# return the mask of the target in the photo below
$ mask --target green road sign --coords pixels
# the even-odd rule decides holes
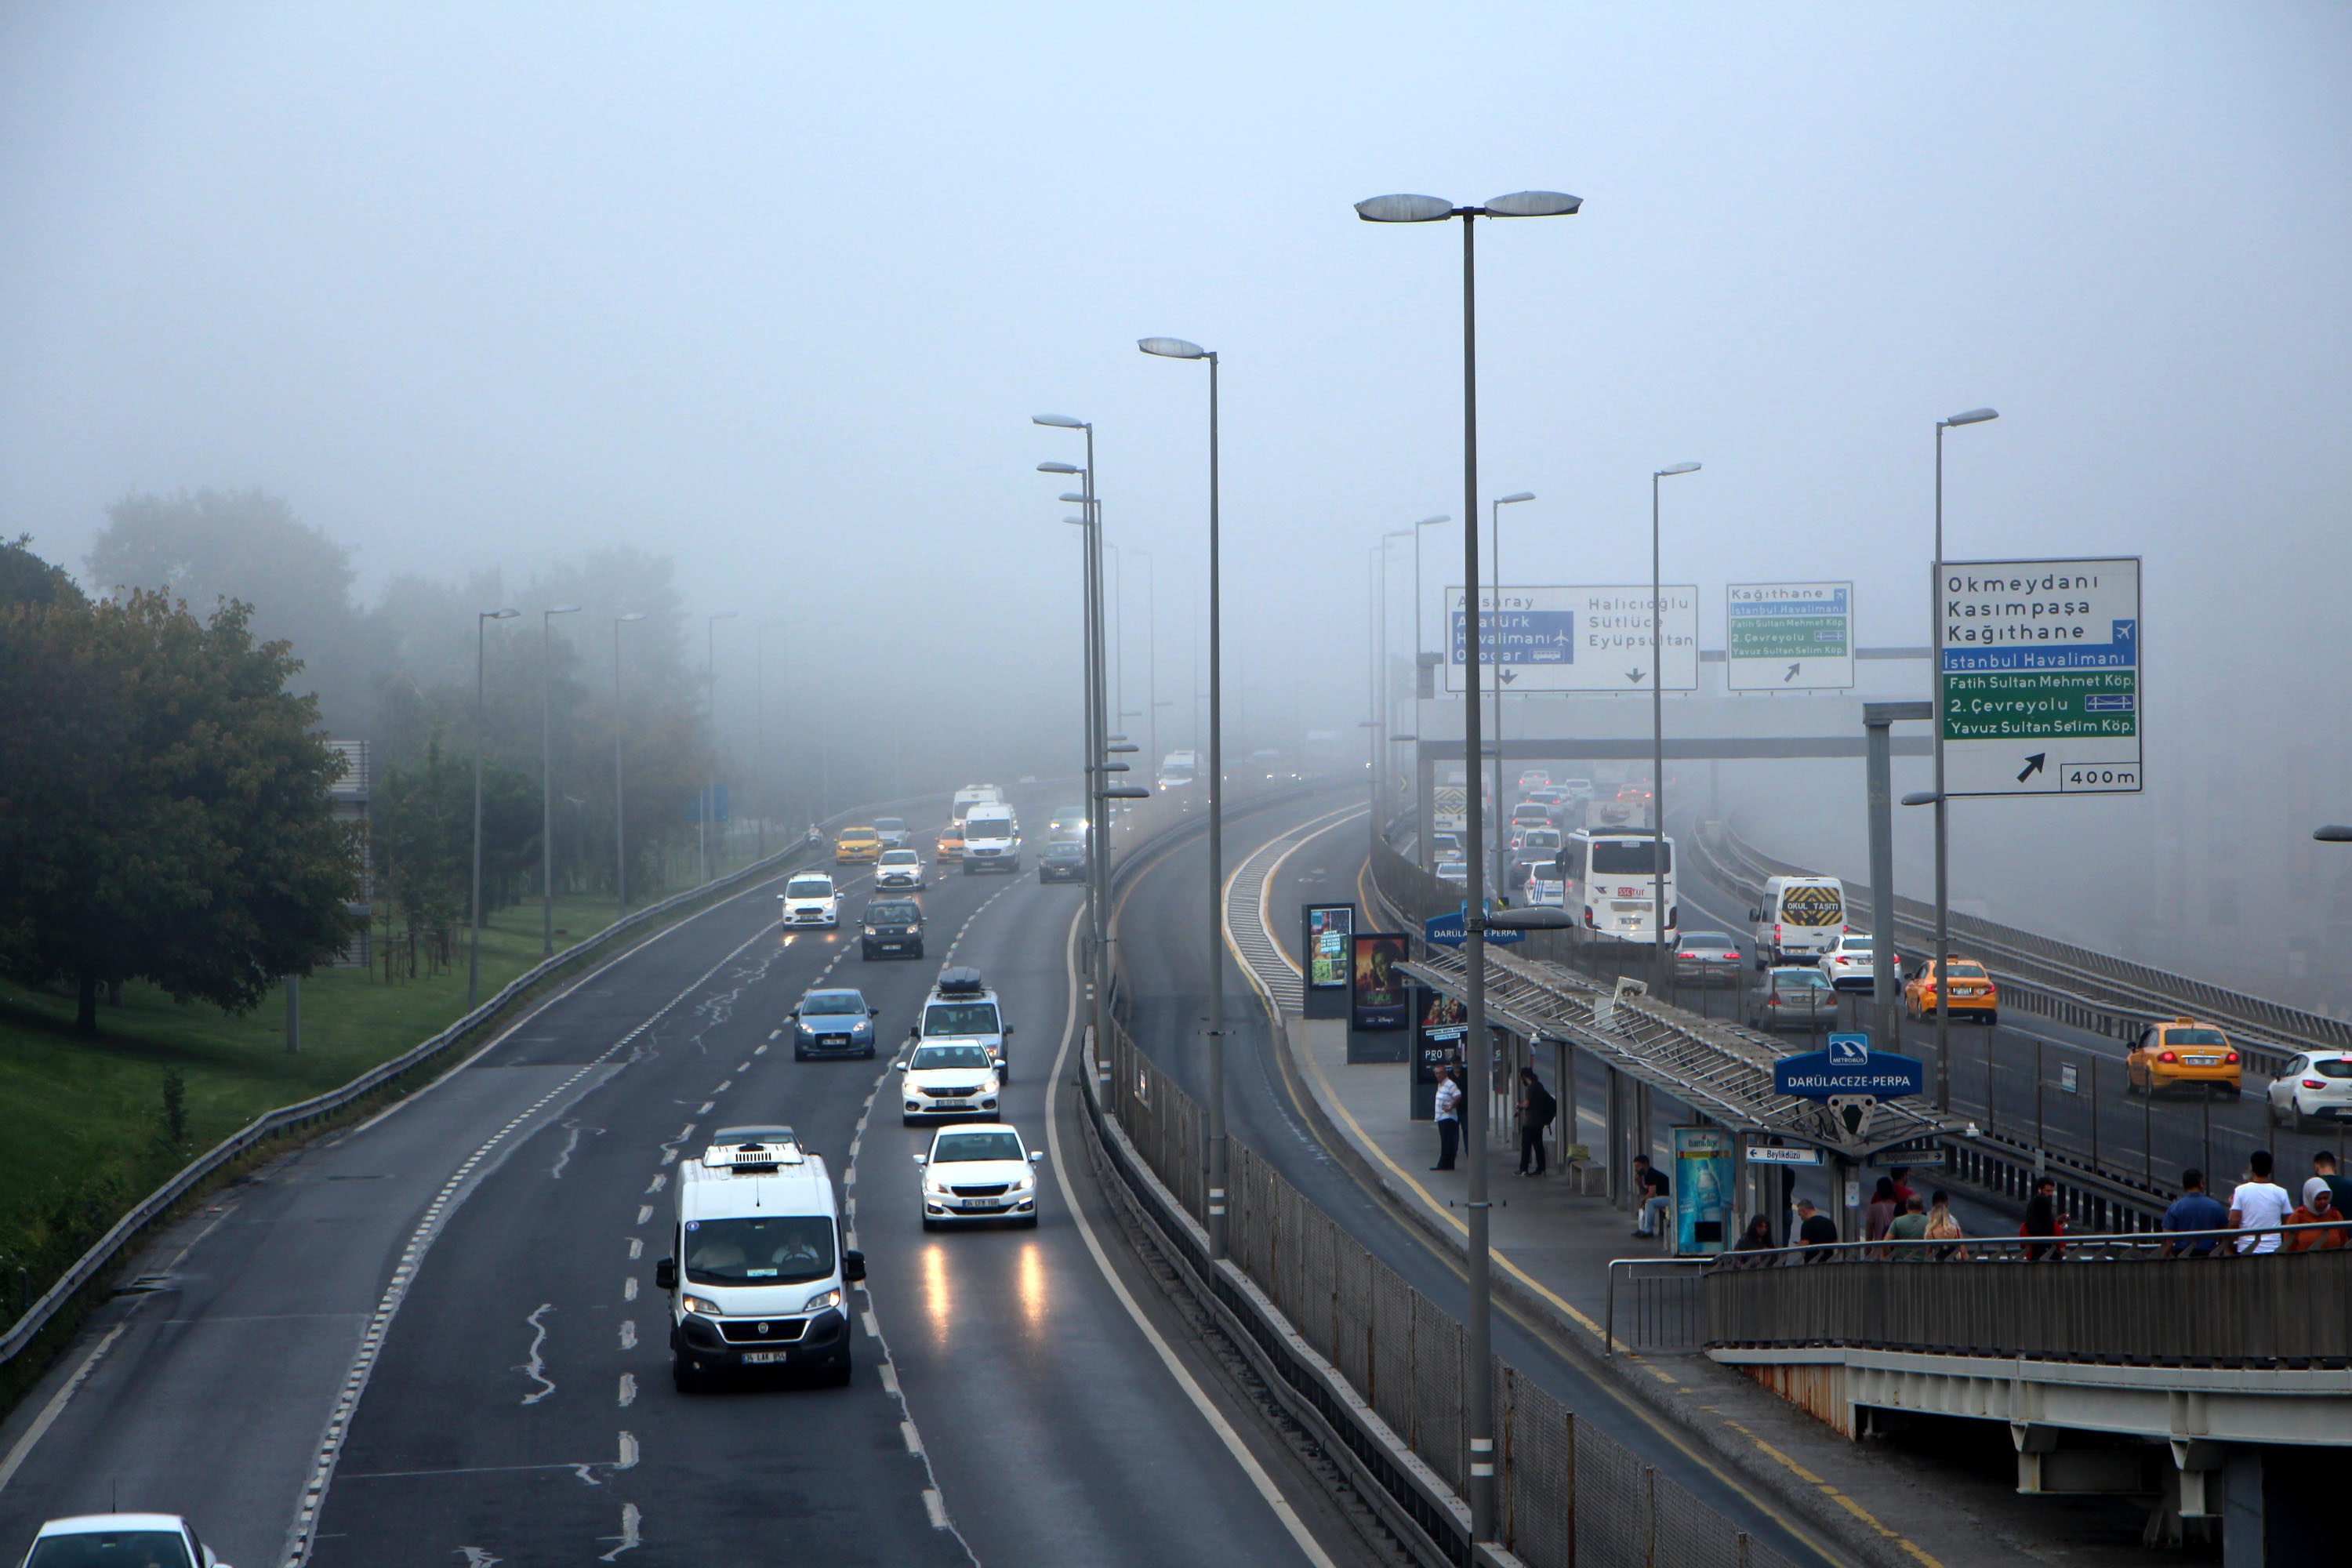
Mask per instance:
[[[1854,684],[1852,629],[1853,589],[1850,582],[1730,584],[1727,591],[1727,688],[1733,691],[1848,689]]]
[[[1938,594],[1938,651],[1943,675],[1942,724],[1947,794],[1954,795],[2137,792],[2142,786],[2139,558],[1946,563]]]

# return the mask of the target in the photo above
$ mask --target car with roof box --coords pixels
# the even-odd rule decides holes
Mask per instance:
[[[976,1041],[987,1049],[1002,1081],[1010,1082],[1009,1041],[1013,1027],[1003,1021],[998,994],[987,985],[978,968],[951,966],[941,971],[925,1002],[909,1036],[910,1041],[957,1040]]]
[[[670,1255],[656,1264],[655,1286],[668,1296],[673,1380],[680,1393],[693,1392],[723,1375],[759,1369],[815,1369],[835,1384],[847,1384],[853,1373],[853,1342],[846,1290],[866,1276],[863,1254],[848,1247],[836,1191],[822,1157],[805,1151],[790,1126],[761,1124],[720,1128],[699,1156],[681,1162],[674,1194]]]

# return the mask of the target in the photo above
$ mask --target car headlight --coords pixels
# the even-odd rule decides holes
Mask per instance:
[[[924,1192],[929,1195],[945,1196],[949,1192],[949,1187],[944,1179],[935,1176],[927,1176],[924,1184]]]
[[[858,1021],[854,1027],[853,1034],[870,1035],[873,1031],[873,1026],[871,1019]]]
[[[862,928],[864,936],[874,936],[878,934],[877,928],[868,923]]]
[[[804,1304],[803,1310],[806,1312],[814,1312],[824,1310],[836,1308],[841,1304],[842,1293],[835,1288],[811,1297]]]
[[[711,1317],[724,1316],[723,1311],[717,1304],[709,1300],[688,1294],[682,1297],[682,1306],[686,1311]]]

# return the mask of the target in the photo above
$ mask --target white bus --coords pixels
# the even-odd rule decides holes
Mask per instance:
[[[1587,826],[1567,836],[1559,855],[1563,906],[1578,914],[1586,936],[1648,943],[1657,942],[1656,876],[1663,868],[1666,932],[1680,930],[1673,839],[1643,828]]]

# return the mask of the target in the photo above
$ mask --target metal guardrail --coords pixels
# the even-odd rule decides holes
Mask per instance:
[[[2025,1010],[2112,1037],[2127,1038],[2141,1024],[2186,1015],[2222,1026],[2252,1064],[2274,1076],[2289,1056],[2310,1049],[2352,1049],[2352,1024],[1969,914],[1954,912],[1948,916],[1950,931],[1986,962],[2004,993],[2015,994]],[[1810,874],[1804,868],[1772,858],[1741,839],[1727,822],[1703,824],[1695,844],[1701,863],[1720,884],[1754,902],[1769,876]],[[1932,903],[1897,897],[1895,938],[1925,951],[1933,946],[1934,913]],[[1866,919],[1876,920],[1867,888],[1849,882],[1848,901]]]
[[[148,1227],[216,1172],[267,1140],[335,1114],[450,1047],[493,1017],[511,1001],[565,966],[613,946],[685,904],[770,876],[812,848],[801,842],[751,865],[635,911],[562,952],[529,969],[483,1004],[431,1037],[327,1093],[265,1113],[191,1163],[126,1213],[0,1336],[0,1366],[20,1354],[66,1306],[111,1266],[122,1251]],[[862,806],[828,819],[835,826],[880,808],[933,797],[926,795]]]

